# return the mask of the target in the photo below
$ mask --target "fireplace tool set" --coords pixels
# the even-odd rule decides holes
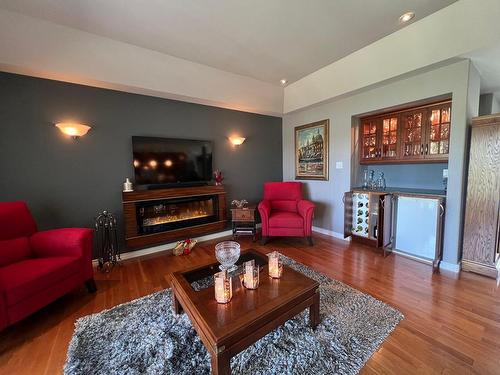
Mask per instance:
[[[121,260],[117,240],[117,224],[116,219],[112,214],[105,210],[96,217],[95,222],[95,226],[96,232],[95,241],[98,257],[98,268],[103,272],[108,272]]]

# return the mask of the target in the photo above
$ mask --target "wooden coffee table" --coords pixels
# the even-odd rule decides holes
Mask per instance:
[[[213,275],[219,271],[217,262],[203,266],[173,273],[171,279],[174,311],[178,314],[185,310],[200,338],[211,355],[212,374],[230,374],[230,359],[268,333],[309,307],[310,324],[314,329],[319,323],[319,283],[285,265],[281,279],[273,279],[268,276],[267,256],[254,250],[247,250],[241,254],[238,264],[253,258],[262,268],[260,275],[260,284],[257,290],[248,290],[240,285],[239,277],[233,277],[233,298],[228,304],[218,304],[215,300],[213,285],[197,291],[192,287],[192,283]]]

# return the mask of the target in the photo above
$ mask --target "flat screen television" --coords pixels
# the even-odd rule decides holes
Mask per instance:
[[[138,185],[146,185],[150,188],[166,186],[166,187],[180,184],[187,185],[192,185],[205,184],[211,181],[212,177],[212,162],[213,146],[211,141],[165,138],[132,136],[133,154],[133,160],[135,175],[135,183]]]

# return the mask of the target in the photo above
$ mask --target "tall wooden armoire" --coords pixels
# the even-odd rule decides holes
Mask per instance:
[[[472,123],[471,142],[468,179],[464,229],[462,263],[462,270],[479,273],[491,277],[498,278],[500,274],[499,246],[500,232],[500,114],[473,118]]]

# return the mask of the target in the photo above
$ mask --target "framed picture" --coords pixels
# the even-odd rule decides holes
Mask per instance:
[[[324,120],[301,126],[295,127],[295,179],[310,180],[328,180],[328,174],[329,126],[329,119]]]

